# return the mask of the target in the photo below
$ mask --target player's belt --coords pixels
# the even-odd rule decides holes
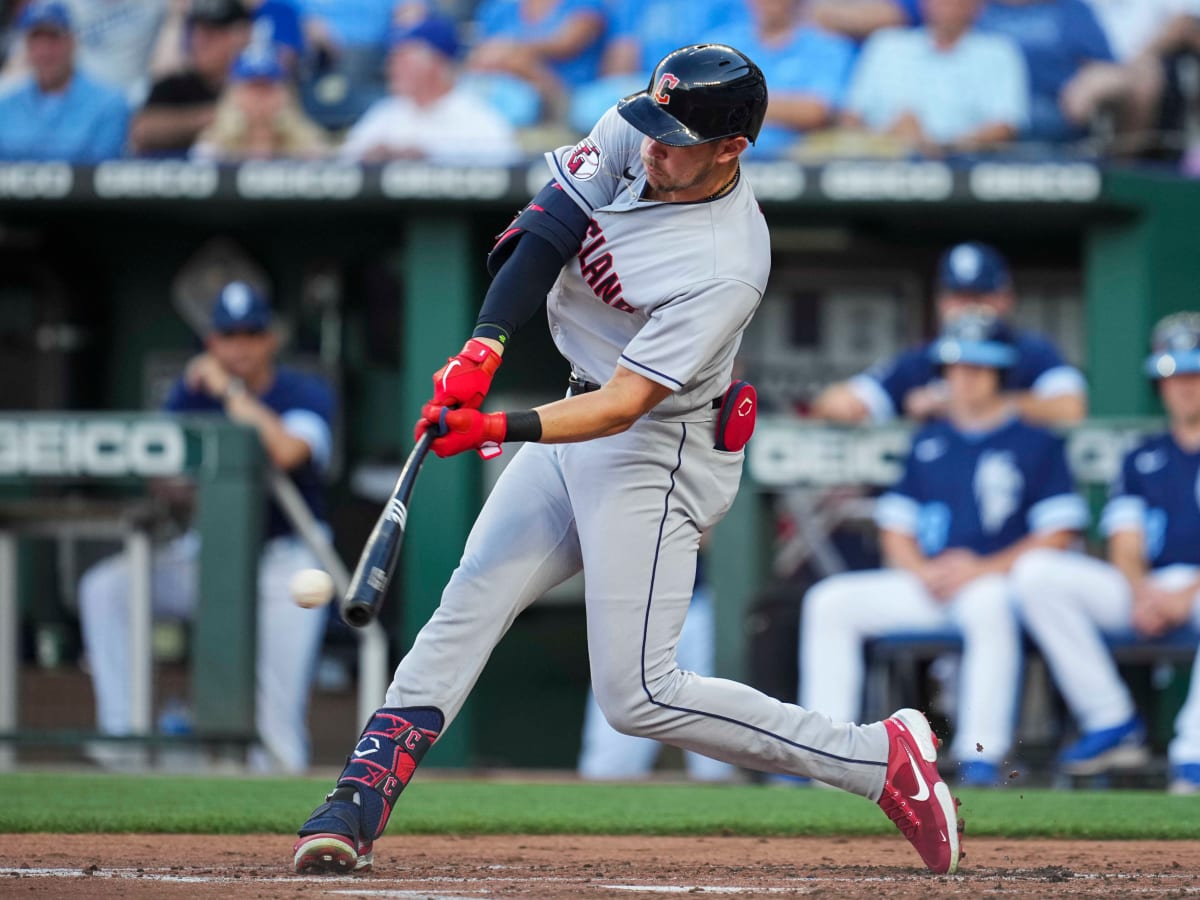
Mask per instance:
[[[573,375],[569,378],[568,387],[568,396],[575,396],[592,392],[600,389],[601,385],[596,383],[584,380]],[[722,397],[716,397],[711,402],[711,409],[720,409],[722,401]]]

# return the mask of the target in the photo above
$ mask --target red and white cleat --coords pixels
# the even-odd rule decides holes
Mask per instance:
[[[936,767],[938,741],[923,714],[913,709],[902,709],[884,721],[889,738],[889,752],[886,779],[879,805],[915,848],[928,868],[937,874],[951,874],[956,871],[960,856],[960,836],[956,819],[956,805],[949,788],[941,778]]]
[[[297,874],[312,875],[343,875],[368,871],[373,865],[373,845],[358,846],[357,850],[350,839],[343,835],[325,833],[307,835],[299,838],[294,848],[294,868]]]

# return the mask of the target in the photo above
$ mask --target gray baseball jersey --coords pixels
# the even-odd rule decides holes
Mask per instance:
[[[770,267],[769,233],[750,186],[742,178],[731,192],[715,200],[685,204],[650,202],[638,199],[645,185],[645,171],[638,152],[643,136],[611,109],[584,141],[545,154],[553,175],[592,221],[578,257],[567,264],[547,299],[548,319],[555,344],[580,377],[599,384],[608,381],[618,364],[674,391],[653,413],[658,418],[679,418],[703,409],[728,386],[741,336],[763,295]]]
[[[618,730],[664,741],[727,762],[763,771],[815,777],[875,799],[883,789],[888,743],[883,724],[845,725],[736,683],[680,670],[675,651],[692,592],[700,535],[718,522],[732,504],[740,483],[744,453],[716,450],[713,399],[726,391],[741,335],[759,302],[770,270],[769,232],[749,185],[743,180],[719,198],[692,203],[652,203],[639,200],[646,178],[638,153],[642,137],[612,110],[581,143],[547,154],[554,178],[592,220],[579,254],[565,264],[548,297],[548,316],[555,343],[580,377],[604,384],[619,365],[673,389],[668,398],[622,433],[577,443],[524,445],[497,481],[469,536],[462,560],[443,593],[441,603],[397,669],[385,701],[388,708],[436,707],[452,722],[499,639],[522,610],[555,585],[584,570],[589,656],[594,694],[604,715]]]

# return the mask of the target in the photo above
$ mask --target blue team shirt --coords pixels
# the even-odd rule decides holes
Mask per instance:
[[[1059,95],[1063,87],[1086,62],[1093,61],[1113,61],[1114,57],[1107,38],[1091,8],[1081,0],[1039,0],[1018,5],[987,2],[974,26],[980,31],[1006,35],[1020,47],[1028,65],[1031,90],[1031,121],[1026,137],[1043,140],[1060,140],[1078,137],[1082,130],[1066,120],[1059,106]]]
[[[558,32],[571,17],[583,12],[593,12],[608,21],[609,17],[604,0],[560,0],[545,17],[535,22],[527,21],[521,17],[521,0],[483,0],[476,12],[476,42],[497,38],[504,38],[519,41],[543,38]],[[570,89],[596,79],[599,75],[604,39],[603,34],[575,57],[547,62],[551,69]]]
[[[129,109],[122,93],[76,71],[66,90],[58,94],[44,94],[30,76],[0,98],[0,161],[66,161],[79,164],[92,164],[120,156],[126,143]]]
[[[270,43],[295,50],[297,54],[304,54],[305,43],[297,0],[266,0],[254,10],[254,26],[256,38],[261,32]]]
[[[852,379],[850,385],[871,411],[872,420],[885,421],[903,412],[905,396],[911,391],[940,380],[939,368],[930,357],[931,342],[902,353],[892,360],[879,365]],[[1086,384],[1078,371],[1064,362],[1056,347],[1046,339],[1030,332],[1018,331],[1015,338],[1018,357],[1017,364],[1005,371],[1003,388],[1010,391],[1040,391],[1048,394],[1086,392]]]
[[[839,106],[848,82],[856,53],[855,43],[843,37],[813,27],[801,26],[796,29],[787,43],[779,45],[766,45],[761,42],[754,23],[744,21],[723,31],[708,35],[708,39],[730,45],[748,55],[764,73],[770,97],[794,94],[817,98],[834,110]],[[762,128],[751,153],[758,157],[778,156],[802,138],[795,131],[767,123]]]
[[[983,556],[999,552],[1030,534],[1083,529],[1089,518],[1084,500],[1074,492],[1062,440],[1046,430],[1013,419],[987,433],[960,432],[947,421],[932,422],[916,433],[901,481],[878,500],[875,521],[882,528],[911,535],[917,539],[923,553],[931,557],[949,549],[965,548]]]
[[[329,385],[321,378],[282,367],[276,370],[275,380],[266,393],[258,397],[261,402],[280,416],[287,431],[307,442],[312,450],[309,462],[289,473],[316,518],[322,521],[326,519],[326,504],[321,482],[321,472],[328,467],[332,446],[332,425],[334,414],[334,398]],[[181,378],[172,388],[165,405],[166,411],[182,413],[209,412],[225,413],[221,402],[205,393],[190,390]],[[292,534],[293,529],[281,510],[272,500],[268,512],[267,537]]]
[[[712,32],[725,29],[736,23],[745,21],[747,13],[741,0],[689,0],[685,15],[680,15],[680,0],[615,0],[611,5],[611,38],[626,39],[637,42],[641,49],[639,73],[648,78],[659,61],[673,50],[700,42]]]
[[[1176,564],[1200,565],[1200,454],[1183,451],[1168,432],[1147,440],[1124,458],[1120,474],[1112,486],[1109,500],[1102,515],[1101,530],[1107,535],[1126,530],[1139,530],[1144,535],[1147,563],[1155,569]]]
[[[342,45],[352,47],[366,46],[379,48],[384,46],[392,26],[394,0],[299,0],[302,14],[306,17],[316,17],[325,21],[332,31],[336,41]]]

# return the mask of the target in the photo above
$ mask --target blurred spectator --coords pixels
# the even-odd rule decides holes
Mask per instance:
[[[97,80],[122,90],[131,104],[141,104],[149,84],[148,73],[150,59],[167,11],[168,0],[63,0],[70,14],[76,39],[76,62],[81,70]],[[3,74],[4,80],[28,73],[28,60],[19,50],[9,61]]]
[[[769,102],[764,125],[752,150],[752,155],[759,158],[783,155],[805,132],[826,127],[832,121],[848,79],[855,49],[848,39],[805,24],[809,0],[748,0],[753,19],[711,35],[710,39],[729,44],[746,54],[762,69],[768,85]]]
[[[491,102],[517,127],[531,126],[541,121],[557,121],[565,117],[570,90],[591,82],[599,76],[604,35],[608,26],[604,0],[483,0],[476,12],[475,29],[476,45],[467,58],[466,68],[480,76],[476,81]]]
[[[1178,86],[1179,78],[1173,63],[1179,54],[1198,51],[1200,45],[1200,0],[1139,0],[1135,4],[1118,0],[1088,0],[1104,29],[1118,63],[1089,63],[1069,85],[1063,96],[1064,109],[1074,121],[1088,121],[1104,108],[1113,108],[1116,130],[1126,134],[1139,135],[1142,143],[1148,142],[1146,133],[1160,125],[1164,92],[1173,81]],[[1177,128],[1182,124],[1176,115],[1170,125]]]
[[[191,0],[186,22],[186,38],[189,55],[187,67],[183,71],[164,77],[155,83],[145,105],[134,119],[131,131],[131,146],[136,153],[148,155],[183,155],[188,151],[200,133],[214,122],[217,101],[227,81],[230,69],[250,38],[250,15],[238,0]]]
[[[1016,420],[1002,393],[1002,371],[1016,363],[1018,352],[1006,324],[993,316],[974,311],[951,321],[928,351],[930,361],[944,372],[949,398],[946,418],[925,425],[914,437],[901,480],[877,501],[875,516],[887,569],[833,575],[808,590],[802,605],[800,665],[800,705],[827,713],[835,721],[860,721],[863,685],[863,642],[890,634],[958,632],[963,640],[959,696],[950,755],[960,766],[960,784],[997,786],[1004,781],[999,768],[1011,746],[1020,684],[1021,636],[1013,605],[1013,568],[1024,555],[1040,548],[1065,549],[1088,522],[1087,504],[1074,492],[1062,440],[1048,431]]]
[[[76,40],[69,11],[63,3],[52,0],[36,0],[26,6],[20,22],[24,35],[24,45],[31,72],[0,97],[0,160],[62,160],[78,163],[93,163],[122,155],[130,113],[121,92],[91,79],[75,65]]]
[[[341,157],[375,163],[393,159],[423,159],[445,165],[507,164],[519,158],[514,131],[507,121],[477,95],[457,83],[456,59],[460,51],[455,22],[435,14],[408,26],[396,28],[391,38],[388,68],[390,96],[376,102],[349,132],[341,149]]]
[[[280,51],[282,61],[288,74],[295,74],[298,61],[305,52],[305,42],[298,4],[299,0],[240,0],[253,18],[252,42],[259,46],[272,42]],[[155,76],[171,74],[186,67],[187,27],[190,0],[171,0],[170,10],[160,34],[152,65]]]
[[[300,85],[303,103],[309,114],[326,128],[339,129],[347,127],[357,120],[371,104],[385,94],[383,66],[389,32],[393,24],[393,8],[396,0],[299,0],[307,46]]]
[[[202,132],[192,150],[193,158],[232,162],[249,159],[292,158],[312,158],[325,155],[329,150],[323,131],[303,114],[289,81],[278,50],[271,42],[260,46],[253,45],[238,58],[218,105],[214,123]]]
[[[1029,91],[1025,64],[1018,49],[1003,36],[979,34],[972,27],[984,0],[922,0],[926,25],[915,29],[886,29],[868,39],[854,73],[841,122],[887,135],[905,148],[930,155],[986,149],[1015,139],[1028,119]]]
[[[946,387],[929,355],[929,343],[910,350],[844,382],[832,385],[813,401],[812,415],[840,422],[885,422],[901,414],[922,420],[945,414],[947,399]],[[1004,385],[1006,401],[1026,420],[1051,425],[1077,422],[1087,415],[1087,384],[1080,372],[1065,363],[1051,341],[1031,332],[1017,331],[1015,337],[1019,360],[1005,372]],[[1008,265],[997,249],[977,241],[952,246],[942,257],[938,267],[937,314],[942,327],[965,313],[983,308],[1002,318],[1012,318],[1016,301]]]
[[[686,15],[680,15],[679,0],[610,0],[611,24],[601,63],[601,77],[589,84],[575,85],[569,115],[569,125],[578,132],[586,134],[605,111],[620,98],[644,89],[658,61],[677,48],[698,42],[746,17],[741,0],[691,0]]]
[[[1081,138],[1088,122],[1071,118],[1062,105],[1072,81],[1089,61],[1112,62],[1114,58],[1107,39],[1090,7],[1081,0],[988,0],[976,24],[979,31],[1009,36],[1022,49],[1028,67],[1031,90],[1030,123],[1022,137],[1040,141],[1066,141]]]
[[[922,20],[919,0],[815,0],[811,13],[813,22],[826,30],[838,33],[857,41],[864,40],[877,31],[887,28],[906,27],[920,24]]]

